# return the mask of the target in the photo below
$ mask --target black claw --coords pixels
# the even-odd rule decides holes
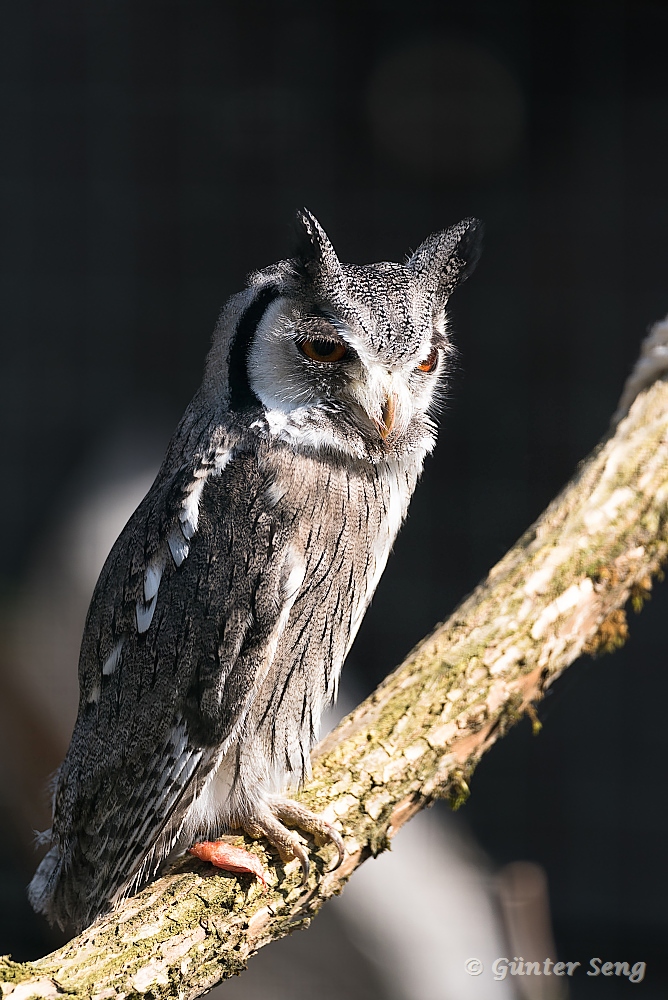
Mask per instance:
[[[302,869],[303,876],[302,881],[302,885],[306,885],[309,876],[310,868],[310,861],[308,853],[301,845],[293,844],[292,847],[293,852],[299,861]]]
[[[345,856],[345,848],[344,843],[340,835],[336,829],[328,824],[328,828],[327,832],[330,839],[337,849],[338,856],[334,864],[330,867],[329,871],[336,871],[341,864]]]

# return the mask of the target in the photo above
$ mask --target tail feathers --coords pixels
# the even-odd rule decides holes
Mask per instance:
[[[44,915],[51,925],[57,925],[60,929],[79,933],[91,924],[95,919],[111,909],[114,904],[138,888],[154,874],[157,864],[143,866],[141,883],[138,878],[135,884],[110,878],[103,879],[104,858],[100,857],[94,861],[78,852],[73,858],[69,852],[62,853],[58,845],[51,848],[41,862],[28,888],[28,898],[35,911]]]
[[[52,906],[54,898],[55,888],[58,882],[61,868],[61,854],[57,845],[50,849],[41,862],[33,878],[28,887],[28,898],[33,908],[36,912],[44,914],[51,923],[56,923],[63,929],[67,920],[61,920],[57,914],[52,912]]]
[[[63,851],[55,844],[43,858],[28,888],[28,898],[34,910],[44,915],[52,925],[79,933],[124,898],[140,889],[157,874],[160,867],[177,846],[181,823],[170,823],[150,850],[140,859],[140,863],[130,867],[131,858],[116,859],[110,871],[110,862],[103,852],[84,854],[79,843],[75,842],[72,849]]]
[[[184,786],[173,785],[172,798],[167,801],[167,821],[163,819],[152,800],[134,803],[136,807],[132,813],[105,813],[94,827],[92,822],[78,824],[75,836],[70,829],[69,836],[52,835],[54,844],[42,860],[28,890],[29,900],[36,911],[45,915],[51,924],[79,932],[126,897],[136,892],[157,875],[161,867],[174,851],[188,847],[187,843],[179,844],[188,811],[216,761],[213,756],[195,780],[184,780]],[[191,770],[200,762],[202,751],[191,753],[194,762]]]
[[[28,899],[35,911],[44,915],[51,925],[56,925],[62,930],[78,933],[91,923],[105,906],[100,901],[90,897],[87,892],[88,886],[84,886],[71,876],[70,866],[58,845],[54,845],[44,857],[28,887]]]

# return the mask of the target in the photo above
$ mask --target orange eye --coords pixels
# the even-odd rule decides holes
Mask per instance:
[[[438,349],[433,347],[426,359],[420,362],[417,369],[426,373],[432,373],[436,368],[438,361]]]
[[[334,363],[343,360],[348,353],[346,346],[339,342],[322,339],[313,339],[309,340],[298,341],[297,345],[300,352],[312,361],[324,363]]]

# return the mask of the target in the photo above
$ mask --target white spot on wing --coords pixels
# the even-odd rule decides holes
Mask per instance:
[[[164,568],[164,558],[155,558],[147,567],[144,574],[144,599],[137,600],[136,609],[137,627],[140,634],[149,629],[154,613],[161,579]]]
[[[215,453],[214,466],[216,474],[220,475],[224,470],[231,460],[233,456],[233,449],[226,449],[224,450],[220,450]]]
[[[157,594],[164,567],[163,563],[157,560],[155,560],[148,565],[145,571],[144,578],[144,596],[145,602],[149,603]]]
[[[181,530],[186,540],[190,540],[193,537],[197,530],[199,518],[199,505],[206,478],[200,478],[195,481],[183,502],[179,517]]]
[[[91,691],[88,698],[88,702],[93,704],[98,702],[100,697],[101,690],[99,685],[95,685]]]
[[[140,634],[148,630],[152,620],[157,600],[157,592],[149,602],[137,601],[136,608],[137,627]]]
[[[168,537],[167,541],[174,563],[178,568],[189,554],[190,547],[183,535],[181,529],[177,527],[171,533]]]
[[[124,639],[120,639],[113,648],[112,651],[105,661],[102,667],[102,674],[108,676],[112,674],[116,668],[120,660],[122,648],[124,643]]]
[[[195,480],[191,486],[182,504],[182,508],[179,514],[180,526],[184,537],[188,541],[193,537],[197,530],[199,521],[199,506],[204,486],[211,473],[218,475],[222,473],[233,457],[234,449],[218,449],[213,456],[213,464],[204,464],[194,471]]]

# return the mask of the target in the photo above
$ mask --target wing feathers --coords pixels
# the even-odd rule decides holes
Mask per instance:
[[[119,539],[106,564],[89,611],[80,662],[82,702],[70,749],[61,772],[56,796],[53,837],[60,850],[60,863],[48,862],[49,874],[41,874],[42,908],[60,923],[71,918],[81,927],[113,898],[126,893],[151,875],[179,835],[188,810],[210,770],[243,725],[251,705],[263,682],[304,577],[304,559],[293,543],[291,525],[280,524],[262,501],[269,483],[253,455],[230,458],[212,458],[210,476],[199,476],[190,491],[184,478],[169,489],[158,481]],[[179,544],[177,534],[186,524],[193,529],[189,540]],[[159,506],[173,512],[171,522],[153,510]],[[164,525],[161,537],[149,536],[156,523]],[[99,691],[98,700],[90,703],[90,692]],[[241,489],[248,502],[239,503]]]

